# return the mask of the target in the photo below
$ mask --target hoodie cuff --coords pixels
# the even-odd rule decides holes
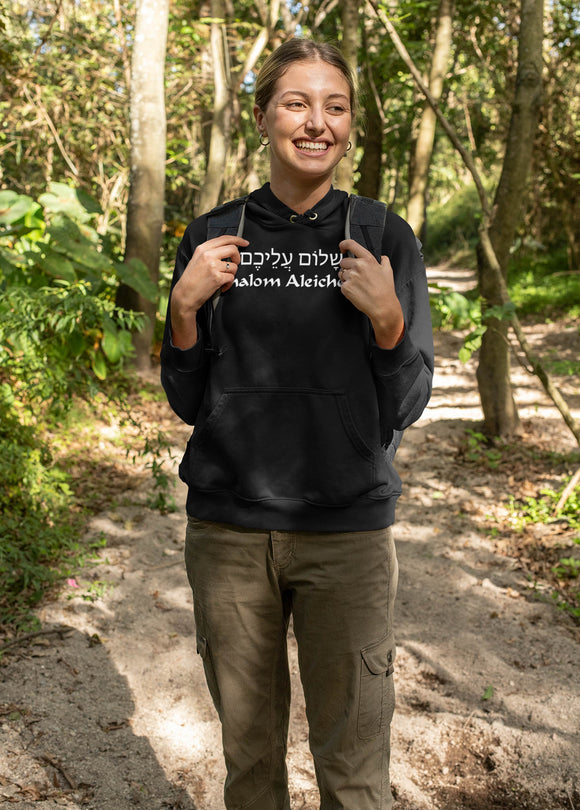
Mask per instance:
[[[384,349],[378,346],[374,339],[371,340],[371,360],[374,372],[378,375],[383,376],[389,376],[397,374],[401,368],[415,360],[419,353],[409,336],[407,329],[402,339],[393,349]]]
[[[170,337],[167,358],[168,364],[178,372],[187,373],[196,372],[204,364],[205,355],[203,338],[199,336],[197,342],[189,349],[181,349],[175,346]]]

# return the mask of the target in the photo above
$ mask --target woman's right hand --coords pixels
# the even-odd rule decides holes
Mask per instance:
[[[236,273],[241,260],[239,251],[239,247],[246,247],[249,243],[246,239],[236,236],[225,235],[206,241],[198,246],[180,278],[173,288],[171,296],[171,321],[173,346],[183,349],[191,348],[197,341],[196,315],[198,310],[220,289],[225,293],[233,284]]]

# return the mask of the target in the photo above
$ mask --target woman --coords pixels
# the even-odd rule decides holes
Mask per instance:
[[[290,809],[285,760],[290,694],[285,632],[292,614],[316,772],[323,810],[385,810],[393,805],[388,779],[389,731],[393,708],[393,612],[398,566],[390,527],[401,482],[391,465],[401,431],[419,417],[430,396],[433,362],[432,338],[425,271],[416,241],[407,223],[388,212],[378,260],[366,246],[344,237],[349,195],[331,187],[332,172],[348,149],[356,98],[353,76],[339,52],[329,45],[294,38],[277,49],[266,61],[257,80],[254,113],[261,142],[270,148],[270,182],[247,198],[243,236],[207,237],[207,215],[190,224],[179,248],[162,355],[162,379],[170,403],[181,419],[196,426],[179,471],[188,486],[186,564],[194,599],[197,640],[211,694],[221,719],[227,772],[225,807],[282,810]]]

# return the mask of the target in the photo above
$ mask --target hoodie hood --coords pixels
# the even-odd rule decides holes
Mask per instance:
[[[348,193],[331,187],[327,194],[314,206],[303,214],[298,214],[275,196],[271,189],[270,184],[267,183],[259,189],[251,193],[248,200],[248,212],[252,218],[256,218],[264,229],[271,230],[288,229],[289,223],[314,228],[325,228],[329,223],[329,219],[335,226],[337,209],[344,209],[339,213],[344,221],[348,199]]]

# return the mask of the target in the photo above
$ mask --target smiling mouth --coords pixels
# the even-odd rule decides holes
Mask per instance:
[[[299,149],[303,151],[314,152],[324,152],[328,150],[330,145],[328,142],[316,142],[304,140],[298,140],[293,142],[295,146]]]

